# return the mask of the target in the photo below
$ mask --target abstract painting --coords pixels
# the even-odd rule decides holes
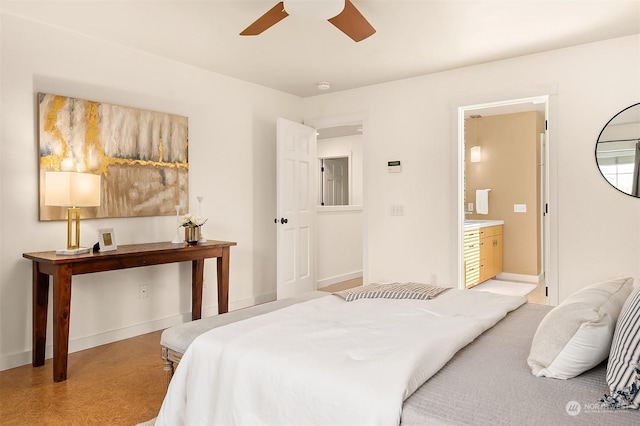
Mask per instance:
[[[82,218],[158,216],[176,215],[175,205],[181,205],[183,214],[188,207],[188,117],[50,94],[38,93],[39,134],[40,210],[40,220],[66,220],[66,208],[44,205],[44,177],[46,171],[60,171],[63,164],[74,163],[74,170],[101,175],[101,206],[82,209]]]

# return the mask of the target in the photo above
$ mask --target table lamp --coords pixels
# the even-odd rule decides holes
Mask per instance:
[[[50,206],[59,206],[68,207],[67,214],[68,227],[67,234],[67,249],[56,250],[56,254],[61,255],[73,255],[77,254],[88,253],[91,248],[80,247],[80,207],[92,207],[100,205],[100,175],[76,172],[63,171],[55,172],[45,172],[45,191],[44,204]],[[72,225],[75,219],[75,239]]]

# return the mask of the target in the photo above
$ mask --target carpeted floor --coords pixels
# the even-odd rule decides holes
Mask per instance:
[[[536,288],[535,284],[520,283],[507,281],[495,280],[491,279],[472,288],[473,290],[486,291],[499,294],[517,296],[525,296],[530,293]]]

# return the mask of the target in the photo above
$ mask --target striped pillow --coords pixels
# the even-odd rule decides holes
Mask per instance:
[[[606,408],[640,409],[640,288],[636,288],[627,299],[617,322],[608,362],[606,379],[609,386],[610,394],[605,395],[600,401]]]
[[[372,283],[372,284],[332,293],[348,302],[365,298],[407,299],[413,299],[424,300],[431,299],[450,288],[440,287],[428,284],[412,283],[400,283],[382,284]]]

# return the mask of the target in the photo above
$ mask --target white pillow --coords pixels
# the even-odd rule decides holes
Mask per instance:
[[[607,367],[607,382],[611,393],[604,396],[601,402],[608,408],[640,409],[640,289],[636,288],[628,298],[622,310],[618,320],[612,344]]]
[[[633,278],[621,278],[614,280],[593,284],[578,291],[570,296],[548,313],[539,325],[533,339],[529,357],[527,361],[536,377],[550,377],[562,379],[572,378],[596,366],[608,357],[617,320],[622,308],[632,289]]]

